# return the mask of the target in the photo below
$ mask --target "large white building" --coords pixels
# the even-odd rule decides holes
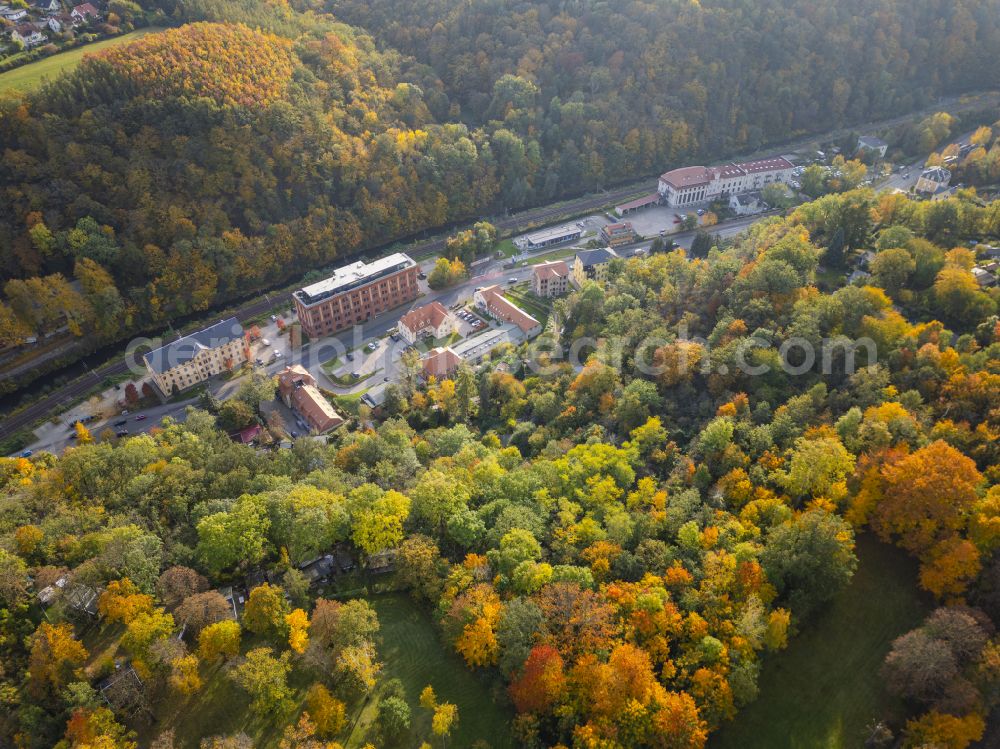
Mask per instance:
[[[184,390],[224,371],[240,366],[247,359],[247,349],[244,339],[244,330],[236,318],[230,318],[203,330],[192,333],[144,355],[143,360],[154,382],[165,395]]]
[[[714,167],[693,166],[676,169],[659,176],[658,191],[664,204],[671,207],[691,205],[737,194],[758,190],[772,182],[788,183],[792,177],[793,164],[782,157],[774,157],[754,161],[728,164]]]

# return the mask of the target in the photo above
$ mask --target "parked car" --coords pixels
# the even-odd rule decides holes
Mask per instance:
[[[117,430],[116,435],[117,437],[121,438],[129,435],[129,431],[126,429],[122,429],[118,431]]]
[[[274,354],[274,358],[278,359],[282,357],[282,353],[279,351],[275,351]]]
[[[260,358],[256,358],[254,363],[258,366],[264,366],[264,361]]]
[[[270,317],[270,318],[272,322],[276,322],[277,320],[277,316],[273,314]]]
[[[299,436],[297,432],[295,431],[291,431],[290,434],[292,438],[296,438]]]
[[[698,209],[697,211],[697,215],[699,216],[703,216],[705,214],[705,210],[703,209]]]
[[[261,345],[265,347],[271,346],[270,345],[270,343],[268,339],[262,337],[261,341]]]
[[[509,279],[508,277],[508,283],[511,284],[516,284],[518,280],[518,279],[514,277],[510,277]]]
[[[375,351],[377,347],[377,343],[373,341],[368,344],[367,343],[366,349],[371,352]]]
[[[136,421],[142,421],[146,419],[148,415],[144,414],[139,414],[141,415],[136,416]]]
[[[26,450],[21,453],[20,457],[23,458],[28,458],[32,457],[33,453],[34,452],[30,450]]]

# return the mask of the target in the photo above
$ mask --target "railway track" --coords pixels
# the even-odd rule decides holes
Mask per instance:
[[[62,387],[58,390],[37,400],[15,413],[3,417],[0,421],[0,439],[6,438],[42,420],[63,406],[70,404],[106,380],[127,373],[128,367],[123,358],[92,370]],[[542,222],[570,214],[594,210],[642,192],[643,188],[633,185],[597,195],[590,195],[562,203],[555,207],[544,207],[498,218],[493,223],[500,229],[514,231],[525,230]],[[254,318],[266,312],[275,305],[264,297],[239,308],[233,315],[242,322]],[[439,238],[416,243],[410,247],[409,253],[416,258],[424,258],[444,250],[445,240]],[[164,338],[164,344],[179,337],[175,334]],[[654,189],[650,182],[649,192]]]

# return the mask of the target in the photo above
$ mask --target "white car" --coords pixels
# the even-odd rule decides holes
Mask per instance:
[[[262,339],[261,340],[261,345],[265,347],[269,347],[270,343],[268,339],[264,338]]]

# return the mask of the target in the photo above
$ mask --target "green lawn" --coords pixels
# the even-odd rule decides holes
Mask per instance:
[[[44,79],[53,79],[63,72],[74,69],[80,62],[84,55],[110,47],[133,41],[147,34],[164,30],[159,27],[149,27],[130,32],[124,35],[75,48],[46,57],[0,74],[0,90],[13,89],[28,91],[40,85]]]
[[[380,655],[385,664],[382,680],[397,678],[403,682],[413,717],[410,734],[397,744],[402,747],[417,747],[424,740],[430,740],[430,711],[420,707],[418,700],[420,692],[428,684],[432,685],[440,701],[457,704],[460,723],[451,736],[449,746],[468,748],[481,741],[493,749],[502,749],[515,746],[508,729],[513,713],[502,706],[501,695],[494,695],[494,681],[488,674],[471,672],[453,650],[442,645],[436,628],[430,618],[406,596],[397,594],[371,598],[370,602],[377,611],[381,625]],[[369,741],[382,746],[375,733],[373,723],[377,714],[378,692],[375,697],[366,704],[345,746],[349,749],[357,749]]]
[[[792,639],[786,651],[766,657],[760,680],[760,697],[709,740],[710,749],[844,749],[863,746],[867,727],[876,716],[900,710],[882,691],[878,671],[893,639],[919,624],[929,608],[917,589],[915,563],[897,550],[866,536],[859,536],[857,546],[859,568],[852,582],[817,619],[806,624],[802,633]]]
[[[498,242],[494,249],[494,253],[502,253],[504,256],[509,257],[519,253],[519,250],[513,245],[513,240],[508,238]]]

